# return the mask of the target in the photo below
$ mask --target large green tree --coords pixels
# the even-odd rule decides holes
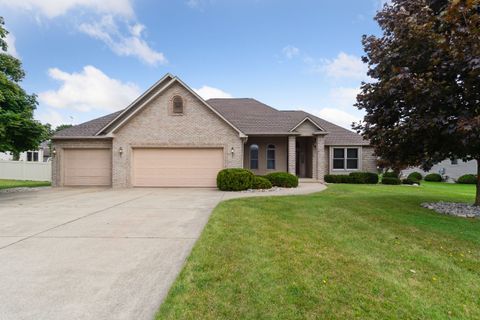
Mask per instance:
[[[37,105],[36,96],[27,94],[20,86],[19,83],[25,76],[20,60],[12,56],[7,53],[7,44],[5,39],[8,32],[4,27],[4,20],[0,16],[0,152],[11,151],[16,157],[20,152],[29,150],[36,149],[41,142],[48,137],[48,131],[46,127],[32,117]]]
[[[477,194],[475,204],[480,206],[480,0],[393,0],[379,11],[375,18],[383,32],[381,36],[364,36],[362,41],[366,55],[363,59],[369,66],[368,74],[374,81],[362,84],[361,91],[357,98],[356,106],[367,113],[364,120],[353,126],[374,144],[376,154],[395,168],[418,165],[426,169],[447,158],[459,158],[465,160],[476,160],[478,164],[478,173]]]

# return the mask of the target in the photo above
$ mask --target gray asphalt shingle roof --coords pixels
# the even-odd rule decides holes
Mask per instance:
[[[306,112],[302,111],[280,111],[262,103],[254,99],[244,98],[239,99],[210,99],[207,102],[229,121],[247,135],[264,134],[286,134],[307,117],[313,121],[324,130],[329,133],[325,139],[325,145],[369,145],[368,141],[364,140],[360,135]]]
[[[325,138],[325,145],[369,145],[368,141],[364,140],[360,135],[303,111],[281,111],[273,108],[254,99],[246,98],[239,99],[211,99],[206,102],[226,119],[246,135],[264,134],[270,134],[275,135],[282,134],[286,134],[307,117],[314,121],[316,124],[328,133]],[[62,130],[56,133],[54,137],[84,137],[95,136],[95,134],[118,116],[123,110]]]
[[[55,133],[54,137],[86,137],[93,136],[101,129],[105,126],[121,113],[123,110],[118,111],[99,118],[94,119],[90,121],[68,128],[62,130],[56,133]]]

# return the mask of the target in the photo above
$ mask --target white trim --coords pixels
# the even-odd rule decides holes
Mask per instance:
[[[298,128],[301,125],[307,120],[308,120],[313,124],[319,129],[322,131],[326,131],[325,130],[309,117],[308,116],[306,117],[299,123],[293,128],[289,131],[291,132]]]
[[[110,124],[114,122],[121,117],[128,111],[134,107],[139,101],[155,89],[165,80],[170,77],[170,78],[174,79],[174,76],[169,73],[167,73],[167,74],[155,83],[153,85],[137,98],[128,106],[118,115],[112,120],[109,122],[96,133],[95,136],[99,135],[99,134],[107,128],[108,128]]]
[[[353,172],[361,171],[363,167],[362,159],[363,157],[363,147],[361,146],[348,146],[342,145],[344,146],[330,146],[329,149],[329,171],[330,173]],[[333,166],[333,150],[336,149],[344,149],[345,151],[345,155],[344,159],[345,163],[345,168],[343,169],[334,169]],[[346,166],[347,154],[346,149],[357,149],[358,151],[358,165],[356,169],[347,169]]]
[[[241,138],[247,137],[243,132],[236,127],[219,113],[202,98],[193,90],[182,81],[178,77],[168,74],[164,77],[140,97],[118,116],[103,128],[95,135],[97,135],[110,125],[112,123],[118,119],[129,109],[133,108],[137,102],[149,92],[150,92],[161,82],[168,77],[174,77],[157,92],[152,95],[149,99],[145,101],[130,114],[117,125],[112,129],[108,131],[108,135],[109,134],[113,133],[126,122],[141,109],[169,87],[176,82],[180,83],[185,89],[193,95],[215,114],[219,117],[224,121],[238,133]]]

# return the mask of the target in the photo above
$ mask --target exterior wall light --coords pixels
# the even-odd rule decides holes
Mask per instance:
[[[57,152],[56,153],[56,148],[53,148],[52,151],[52,157],[55,157]]]
[[[121,146],[118,151],[120,156],[122,156],[123,152],[123,148]]]
[[[233,157],[234,153],[234,149],[232,146],[231,150],[231,154]]]

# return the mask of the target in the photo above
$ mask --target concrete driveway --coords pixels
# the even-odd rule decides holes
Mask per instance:
[[[208,219],[210,213],[223,196],[220,192],[209,189],[130,189],[122,190],[100,189],[61,189],[22,193],[0,194],[0,319],[151,319],[164,297]]]
[[[132,319],[139,320],[152,318],[179,272],[194,243],[199,236],[213,208],[223,199],[247,196],[295,194],[316,192],[326,188],[319,184],[308,184],[296,189],[257,193],[224,193],[211,189],[130,189],[120,190],[87,188],[77,189],[52,189],[32,192],[0,194],[0,319]]]

